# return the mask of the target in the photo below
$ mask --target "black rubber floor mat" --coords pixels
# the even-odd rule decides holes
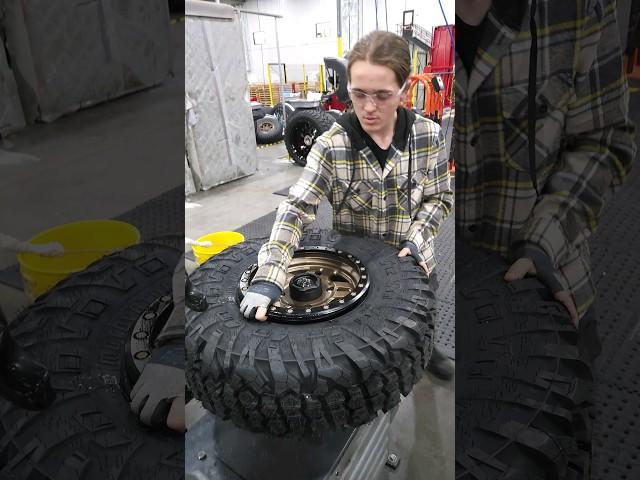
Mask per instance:
[[[617,307],[614,303],[601,299],[598,308],[598,331],[602,344],[602,353],[597,359],[595,363],[596,380],[606,380],[611,373],[614,373],[612,369],[618,357],[624,354],[625,342],[633,333],[634,328],[637,328],[637,315],[628,310]]]
[[[596,417],[594,423],[592,470],[591,478],[601,480],[627,480],[637,479],[640,471],[640,409],[638,405],[638,398],[640,391],[629,390],[606,383],[600,383],[596,388]]]
[[[18,289],[23,290],[23,283],[18,264],[13,264],[8,267],[0,271],[0,283]]]
[[[436,295],[438,302],[438,316],[436,320],[436,344],[443,353],[455,360],[455,217],[451,215],[445,219],[435,240],[435,249],[437,261],[436,271],[438,276],[439,286]]]
[[[452,359],[455,359],[455,292],[453,286],[446,294],[445,298],[438,297],[438,315],[436,319],[436,326],[435,331],[436,335],[435,342],[440,351]]]
[[[276,217],[276,209],[274,211],[259,218],[239,228],[237,231],[243,234],[246,239],[259,239],[269,237]],[[332,227],[332,210],[331,206],[327,200],[323,199],[318,209],[316,220],[306,228],[313,228],[328,229]]]
[[[130,223],[136,226],[140,231],[142,239],[149,239],[171,234],[184,234],[185,217],[184,208],[184,185],[177,187],[149,200],[115,218]]]
[[[600,480],[640,479],[640,407],[638,401],[640,394],[640,320],[638,313],[640,306],[638,295],[640,287],[640,176],[637,161],[625,185],[614,196],[600,217],[598,231],[591,245],[594,276],[598,289],[598,295],[595,303],[598,319],[598,329],[602,344],[602,352],[596,363],[595,412],[594,424],[592,478]],[[640,95],[636,93],[631,95],[630,111],[635,124],[640,121]],[[640,142],[640,136],[636,136],[636,143]]]

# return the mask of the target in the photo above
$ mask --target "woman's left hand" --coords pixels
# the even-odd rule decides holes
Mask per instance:
[[[526,275],[532,275],[536,276],[549,288],[555,299],[561,303],[567,310],[575,327],[578,328],[579,321],[579,317],[575,303],[569,290],[562,290],[556,291],[545,281],[550,275],[540,275],[536,268],[534,261],[531,258],[523,257],[513,263],[506,273],[504,277],[506,281],[511,282],[525,278]]]
[[[405,247],[401,249],[398,255],[398,257],[405,257],[411,255],[415,258],[417,263],[424,269],[425,273],[429,276],[429,272],[428,271],[426,262],[420,262],[420,260],[413,255],[410,248]]]

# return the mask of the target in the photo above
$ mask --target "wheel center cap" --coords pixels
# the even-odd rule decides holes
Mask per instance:
[[[311,146],[313,142],[313,137],[309,135],[306,135],[304,138],[304,142],[306,146]]]
[[[317,300],[322,294],[322,284],[319,276],[310,272],[295,274],[289,283],[291,297],[295,300],[303,302]]]

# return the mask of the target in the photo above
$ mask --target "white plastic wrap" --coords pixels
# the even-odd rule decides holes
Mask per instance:
[[[202,190],[254,173],[257,168],[255,133],[250,105],[246,97],[247,83],[246,66],[242,48],[242,33],[240,21],[235,11],[228,5],[193,0],[186,2],[185,47],[185,80],[186,150],[195,188]]]
[[[4,28],[6,32],[6,42],[14,70],[27,123],[39,120],[50,122],[63,115],[134,91],[161,83],[166,77],[170,68],[169,12],[167,0],[59,0],[4,0]]]
[[[16,85],[13,72],[9,67],[5,54],[4,48],[0,48],[0,136],[4,136],[20,129],[25,126],[25,120]]]

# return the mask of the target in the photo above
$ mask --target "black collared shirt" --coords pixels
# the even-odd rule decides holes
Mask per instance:
[[[456,16],[456,30],[455,39],[456,43],[455,48],[463,63],[468,75],[470,75],[478,48],[483,35],[486,18],[477,26],[470,25],[464,22],[460,17]]]
[[[370,135],[366,133],[357,119],[356,120],[356,129],[373,153],[380,164],[382,170],[384,171],[386,161],[389,157],[389,152],[390,148],[383,149],[372,139]],[[397,144],[397,140],[404,135],[407,128],[406,116],[399,112],[394,130],[393,143]]]

